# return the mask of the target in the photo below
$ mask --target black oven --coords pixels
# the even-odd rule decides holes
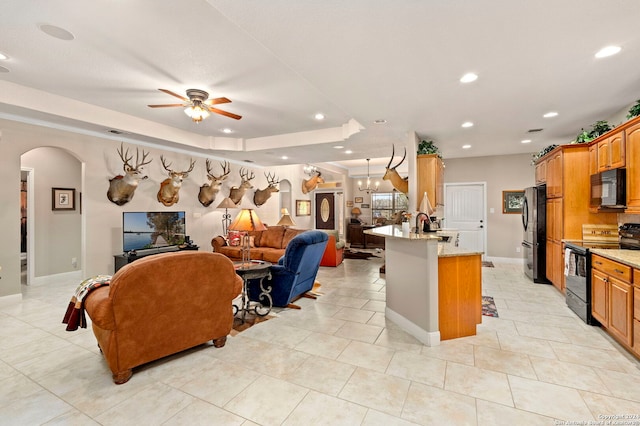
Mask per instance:
[[[592,316],[591,309],[591,287],[590,268],[591,270],[589,248],[580,242],[575,242],[571,243],[567,242],[565,245],[565,282],[566,302],[568,307],[575,313],[586,323],[592,325],[600,325]]]

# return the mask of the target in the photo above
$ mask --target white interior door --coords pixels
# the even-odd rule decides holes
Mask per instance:
[[[486,252],[486,220],[485,216],[486,192],[486,183],[462,183],[460,184],[445,184],[445,213],[444,215],[446,228],[455,229],[459,231],[459,246],[468,249],[476,251]]]

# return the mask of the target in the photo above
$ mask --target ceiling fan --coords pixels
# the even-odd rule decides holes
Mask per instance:
[[[215,108],[212,105],[227,103],[232,102],[227,97],[221,97],[212,99],[208,99],[209,95],[206,91],[195,89],[190,89],[186,90],[187,98],[166,89],[157,89],[165,93],[180,99],[185,102],[180,104],[169,104],[147,105],[152,108],[181,107],[185,107],[185,114],[189,116],[194,122],[199,123],[211,113],[215,113],[229,117],[238,120],[242,118],[241,116]]]

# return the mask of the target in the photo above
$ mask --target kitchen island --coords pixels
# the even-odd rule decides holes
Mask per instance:
[[[476,334],[476,325],[481,323],[482,307],[481,284],[481,260],[482,252],[473,251],[457,247],[450,243],[442,243],[438,232],[418,234],[403,231],[401,225],[389,225],[368,230],[364,233],[385,237],[386,289],[386,303],[385,316],[426,345],[431,346],[438,345],[440,341]]]

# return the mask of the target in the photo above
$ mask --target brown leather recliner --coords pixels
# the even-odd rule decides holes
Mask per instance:
[[[147,256],[125,266],[114,275],[109,286],[98,288],[85,298],[85,309],[92,321],[93,330],[116,384],[126,383],[132,375],[132,368],[210,341],[217,347],[223,347],[233,324],[232,300],[240,294],[242,287],[242,280],[235,272],[232,262],[226,257],[217,253],[186,251]]]

